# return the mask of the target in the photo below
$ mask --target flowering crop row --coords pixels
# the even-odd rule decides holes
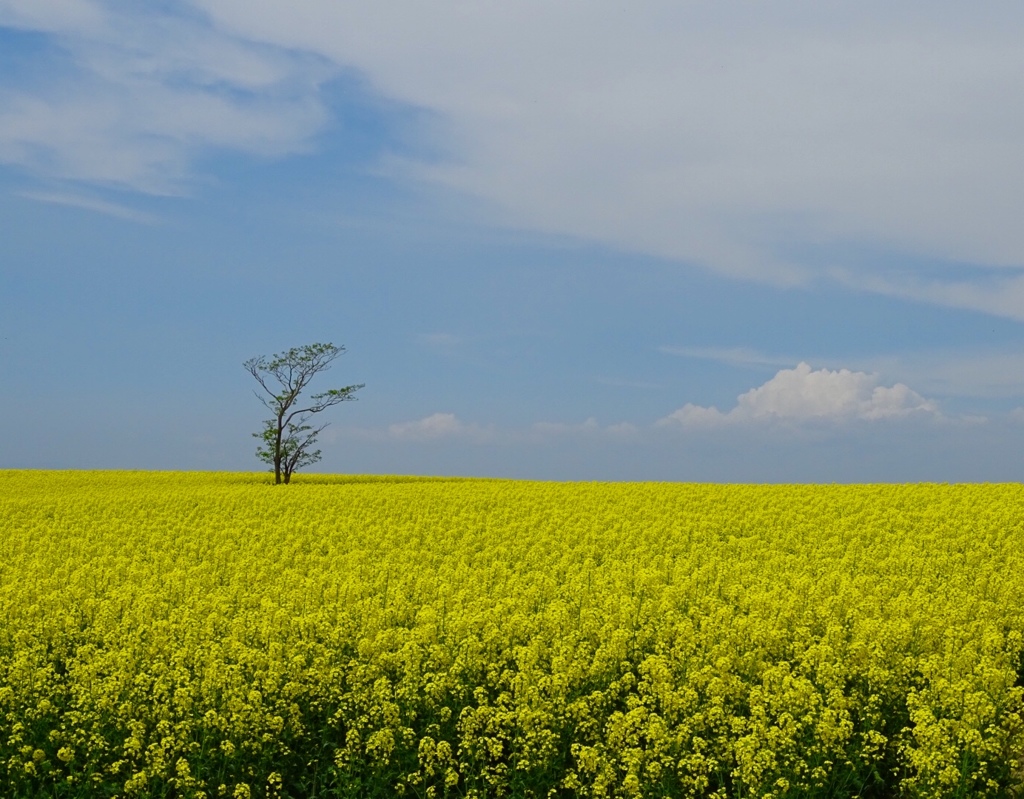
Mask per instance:
[[[264,476],[235,474],[0,471],[0,795],[7,797],[729,797],[1019,797],[1024,767],[1024,488],[1017,486],[727,486],[667,484],[564,484],[515,481],[303,476],[286,489],[269,487]]]

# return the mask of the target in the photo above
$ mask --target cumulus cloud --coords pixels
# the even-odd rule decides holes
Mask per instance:
[[[436,413],[419,420],[391,424],[388,429],[392,438],[403,440],[428,440],[458,435],[465,430],[465,426],[453,413]]]
[[[931,348],[853,358],[849,368],[854,371],[901,376],[903,380],[927,396],[989,398],[1003,399],[1024,394],[1024,352],[1003,347],[975,347],[962,346],[950,348]],[[750,348],[726,347],[661,346],[658,352],[683,358],[714,361],[732,366],[756,369],[770,366],[779,368],[793,364],[797,358],[776,354],[766,354]],[[1024,314],[1024,302],[1020,302],[1020,313]]]
[[[815,420],[838,421],[891,419],[923,414],[935,417],[940,413],[937,404],[923,397],[901,382],[888,387],[880,384],[880,377],[875,374],[842,369],[835,371],[826,369],[814,370],[804,361],[794,368],[781,370],[769,381],[739,396],[735,407],[725,413],[716,408],[687,404],[661,420],[658,424],[703,427],[732,423],[780,420],[800,421]]]
[[[686,404],[658,422],[659,425],[679,424],[688,427],[710,427],[719,425],[733,418],[732,416],[724,414],[715,406],[705,407],[690,403]]]
[[[479,443],[495,440],[496,434],[493,429],[474,423],[465,423],[453,413],[438,413],[416,420],[391,424],[387,429],[387,436],[392,440],[404,442],[423,442],[456,439]]]

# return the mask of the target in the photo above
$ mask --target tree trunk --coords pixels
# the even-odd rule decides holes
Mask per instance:
[[[281,468],[282,458],[282,440],[284,423],[283,422],[283,413],[279,413],[277,421],[277,431],[274,452],[275,486],[282,483],[282,472]]]

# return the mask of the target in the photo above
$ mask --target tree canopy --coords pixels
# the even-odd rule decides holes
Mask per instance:
[[[296,470],[320,461],[321,451],[314,448],[319,434],[329,423],[317,426],[311,423],[313,416],[339,403],[355,399],[354,393],[365,386],[360,384],[326,390],[302,400],[302,393],[317,375],[330,368],[334,361],[345,352],[345,347],[327,343],[316,343],[298,347],[270,356],[259,356],[245,362],[244,366],[259,384],[259,390],[254,390],[255,395],[272,414],[272,418],[265,420],[262,430],[252,435],[262,441],[255,454],[273,468],[276,484],[288,483]]]

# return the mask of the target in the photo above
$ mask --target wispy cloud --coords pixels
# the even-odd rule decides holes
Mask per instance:
[[[18,195],[42,203],[66,206],[87,210],[121,219],[147,224],[157,224],[162,221],[159,216],[127,206],[88,196],[56,192],[25,191]]]
[[[663,346],[658,348],[662,353],[680,357],[713,361],[736,366],[776,367],[792,364],[794,359],[763,354],[753,349],[741,347],[702,347],[680,346]]]
[[[46,177],[121,186],[159,194],[187,191],[199,158],[219,150],[272,158],[309,150],[330,118],[320,87],[344,69],[363,78],[369,90],[407,107],[429,111],[432,124],[417,131],[433,155],[389,161],[393,178],[425,182],[463,193],[490,219],[517,229],[557,233],[674,259],[745,279],[806,285],[824,274],[865,290],[1024,319],[1024,230],[1016,216],[1024,198],[1024,162],[1017,155],[1024,128],[1024,108],[1013,100],[1024,92],[1024,8],[1005,3],[987,9],[900,7],[876,1],[823,7],[810,14],[795,0],[773,4],[653,2],[640,9],[602,0],[583,6],[532,1],[499,7],[439,3],[396,11],[392,3],[342,3],[314,0],[283,4],[212,0],[154,7],[101,0],[3,0],[0,24],[45,34],[66,56],[61,66],[41,61],[30,85],[0,79],[0,161]],[[853,240],[916,256],[1014,270],[1004,277],[942,281],[923,273],[902,282],[864,258],[841,276],[825,260],[791,254]]]
[[[503,427],[464,421],[452,412],[438,412],[416,419],[396,422],[381,428],[340,427],[330,429],[324,438],[332,442],[344,438],[404,444],[461,443],[477,445],[521,446],[570,439],[583,439],[617,441],[637,440],[644,432],[642,427],[629,422],[602,424],[592,417],[580,422],[560,422],[540,421],[521,428]]]
[[[619,388],[650,390],[662,388],[662,384],[657,382],[632,380],[616,378],[598,377],[594,381],[600,385]]]
[[[1024,396],[1024,351],[1001,348],[966,348],[929,350],[860,358],[856,362],[858,367],[901,379],[930,395],[964,398],[1001,399]]]
[[[795,0],[762,8],[738,3],[652,3],[640,9],[603,0],[585,6],[532,2],[502,6],[437,5],[395,13],[390,4],[346,4],[307,0],[300,15],[290,6],[263,5],[257,14],[245,0],[197,0],[224,28],[257,40],[303,47],[360,69],[374,87],[391,98],[438,112],[451,156],[425,164],[409,164],[412,174],[477,196],[510,224],[577,236],[695,263],[729,275],[787,283],[810,280],[827,265],[782,255],[802,246],[858,239],[923,256],[1000,266],[1024,264],[1024,231],[1014,215],[1024,199],[1024,164],[1016,153],[1024,127],[1024,110],[1011,100],[1024,92],[1024,10],[1009,3],[986,9],[899,7],[875,1],[817,8],[813,14]]]
[[[961,270],[967,272],[956,279],[945,278],[922,271],[917,274],[904,270],[896,274],[887,274],[876,269],[853,270],[848,268],[832,267],[827,270],[829,277],[842,285],[855,290],[972,311],[1024,321],[1024,268],[1024,252],[1016,268],[985,269]]]
[[[87,32],[95,33],[102,29],[105,23],[105,15],[100,4],[91,0],[3,0],[0,4],[0,25],[21,29],[57,33],[81,34]]]
[[[62,61],[29,61],[33,78],[24,84],[0,79],[0,160],[50,179],[67,179],[160,194],[181,193],[191,184],[193,160],[217,148],[266,157],[306,151],[328,117],[318,93],[320,85],[337,71],[321,57],[225,35],[196,13],[102,3],[8,0],[0,11],[0,24],[47,34],[65,57]]]

